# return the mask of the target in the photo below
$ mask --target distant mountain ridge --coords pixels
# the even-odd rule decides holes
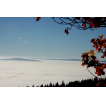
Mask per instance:
[[[72,61],[83,61],[79,59],[45,59],[48,60],[59,60]],[[106,62],[106,60],[101,60],[98,62]]]
[[[11,58],[7,59],[0,59],[1,60],[7,60],[20,61],[35,61],[33,62],[37,61],[38,62],[40,60],[34,60],[21,58]]]
[[[72,61],[83,61],[79,59],[45,59],[48,60],[61,60]]]
[[[39,59],[37,58],[36,60],[34,59],[35,60],[31,59],[19,58],[9,58],[7,59],[0,59],[1,60],[8,60],[21,61],[34,61],[32,62],[36,61],[37,63],[37,61],[46,60],[57,60],[70,61],[83,61],[79,59]],[[100,60],[102,61],[98,61],[101,62],[106,62],[106,60]]]

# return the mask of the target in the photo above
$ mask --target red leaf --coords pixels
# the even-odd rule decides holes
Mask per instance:
[[[66,29],[64,30],[67,35],[68,35],[69,31],[68,33],[68,29]]]
[[[82,20],[84,20],[84,17],[82,17]]]
[[[34,20],[38,21],[40,21],[38,20],[42,17],[36,17],[36,19]]]
[[[101,58],[104,58],[104,56],[101,56]]]
[[[91,22],[90,25],[92,28],[94,26],[93,22]]]
[[[86,27],[86,23],[83,23],[82,26]]]
[[[102,40],[103,36],[103,35],[101,35],[100,37]]]

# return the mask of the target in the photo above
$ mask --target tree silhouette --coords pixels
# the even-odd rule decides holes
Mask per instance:
[[[58,81],[55,85],[55,87],[59,87]]]
[[[50,81],[49,87],[52,87],[52,83]]]
[[[77,29],[84,30],[90,29],[93,30],[96,28],[102,27],[106,27],[106,17],[70,17],[72,18],[68,17],[52,17],[52,18],[54,21],[55,22],[62,25],[69,25],[71,26],[66,28],[65,27],[64,32],[68,35],[69,32],[67,31],[70,30],[72,27],[73,26],[77,27]],[[35,20],[38,21],[40,21],[38,20],[42,17],[36,17]]]
[[[61,87],[65,87],[65,84],[63,80],[62,83],[60,86]]]

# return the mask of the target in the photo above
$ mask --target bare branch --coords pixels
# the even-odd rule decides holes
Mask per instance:
[[[93,27],[90,26],[91,21],[89,21],[82,19],[80,18],[82,17],[79,17],[80,19],[76,19],[76,17],[68,18],[70,17],[57,17],[60,21],[61,22],[56,21],[54,17],[53,19],[54,21],[59,24],[64,25],[69,25],[72,27],[68,28],[67,26],[68,31],[69,30],[73,27],[72,26],[78,27],[76,28],[80,30],[85,30],[89,29],[94,30],[94,29],[97,25],[97,27],[106,27],[106,18],[99,17],[95,17],[93,21],[94,24],[96,24],[96,26],[91,26]],[[87,26],[82,26],[83,23],[87,24],[85,25]],[[90,19],[90,17],[84,17],[87,19],[87,18]],[[79,24],[80,22],[81,24],[82,25]],[[65,22],[65,20],[66,20],[66,21]],[[68,21],[69,21],[69,22],[68,23]]]

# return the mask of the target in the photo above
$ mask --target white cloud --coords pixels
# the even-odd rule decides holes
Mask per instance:
[[[25,41],[24,39],[24,43],[27,43],[26,39]]]
[[[21,39],[19,36],[18,39]]]

